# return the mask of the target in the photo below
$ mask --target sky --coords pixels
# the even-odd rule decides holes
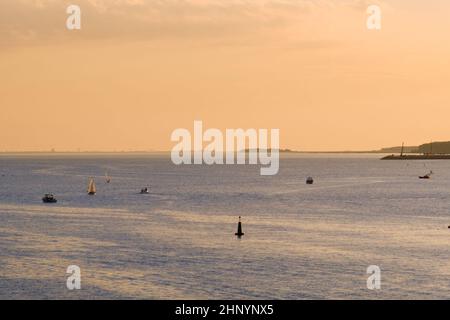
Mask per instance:
[[[402,144],[415,145],[427,142],[450,140],[450,31],[450,1],[444,0],[372,0],[38,0],[1,0],[0,8],[0,151],[32,151],[45,150],[76,151],[169,150],[176,144],[170,141],[171,132],[179,127],[193,130],[193,120],[202,120],[205,128],[280,129],[280,147],[306,151],[369,150]],[[382,10],[381,30],[369,30],[366,25],[367,6],[377,4]],[[66,7],[76,3],[81,9],[81,30],[68,30]]]

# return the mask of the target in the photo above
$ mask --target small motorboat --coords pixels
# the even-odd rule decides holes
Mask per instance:
[[[42,199],[43,202],[46,203],[57,203],[57,199],[55,198],[53,194],[45,194],[43,198]]]
[[[430,179],[432,174],[433,174],[433,171],[430,171],[429,173],[423,176],[419,176],[419,179]]]
[[[150,192],[149,193],[149,188],[145,187],[146,188],[142,188],[140,192],[140,194],[149,194]]]
[[[313,178],[312,177],[308,177],[306,181],[306,184],[313,184],[314,182]]]

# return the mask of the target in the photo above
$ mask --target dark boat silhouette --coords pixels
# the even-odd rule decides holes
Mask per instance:
[[[308,177],[306,181],[306,184],[313,184],[314,183],[314,179],[312,177]]]
[[[149,188],[145,187],[146,188],[142,188],[140,192],[140,194],[149,194]]]
[[[53,194],[45,194],[43,198],[42,199],[43,202],[46,203],[57,203],[57,199],[55,198]]]

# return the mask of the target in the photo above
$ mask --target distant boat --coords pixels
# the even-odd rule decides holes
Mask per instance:
[[[140,194],[149,194],[149,188],[145,187],[146,188],[142,188],[140,192]]]
[[[105,173],[106,183],[110,183],[111,182],[111,178],[108,174],[107,172]]]
[[[91,178],[89,182],[88,189],[87,191],[89,195],[95,195],[96,193],[96,188],[94,179]]]
[[[313,184],[314,183],[314,179],[312,177],[308,177],[306,181],[306,184]]]
[[[419,179],[430,179],[432,174],[433,174],[433,171],[430,171],[429,173],[423,176],[419,176]]]
[[[55,198],[53,194],[45,194],[43,198],[42,199],[43,202],[46,203],[57,203],[57,199]]]

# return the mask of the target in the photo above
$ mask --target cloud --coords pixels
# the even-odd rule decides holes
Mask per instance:
[[[47,0],[2,0],[0,4],[0,46],[58,43],[65,41],[69,34],[65,28],[66,6],[77,3],[82,9],[82,30],[76,35],[80,39],[104,39],[125,38],[129,40],[149,40],[163,38],[214,39],[218,41],[229,38],[238,39],[250,35],[262,35],[287,28],[302,21],[309,13],[318,8],[324,8],[331,10],[337,6],[357,9],[366,4],[367,0],[343,0],[339,1],[325,0],[162,0],[83,0],[73,1]]]

